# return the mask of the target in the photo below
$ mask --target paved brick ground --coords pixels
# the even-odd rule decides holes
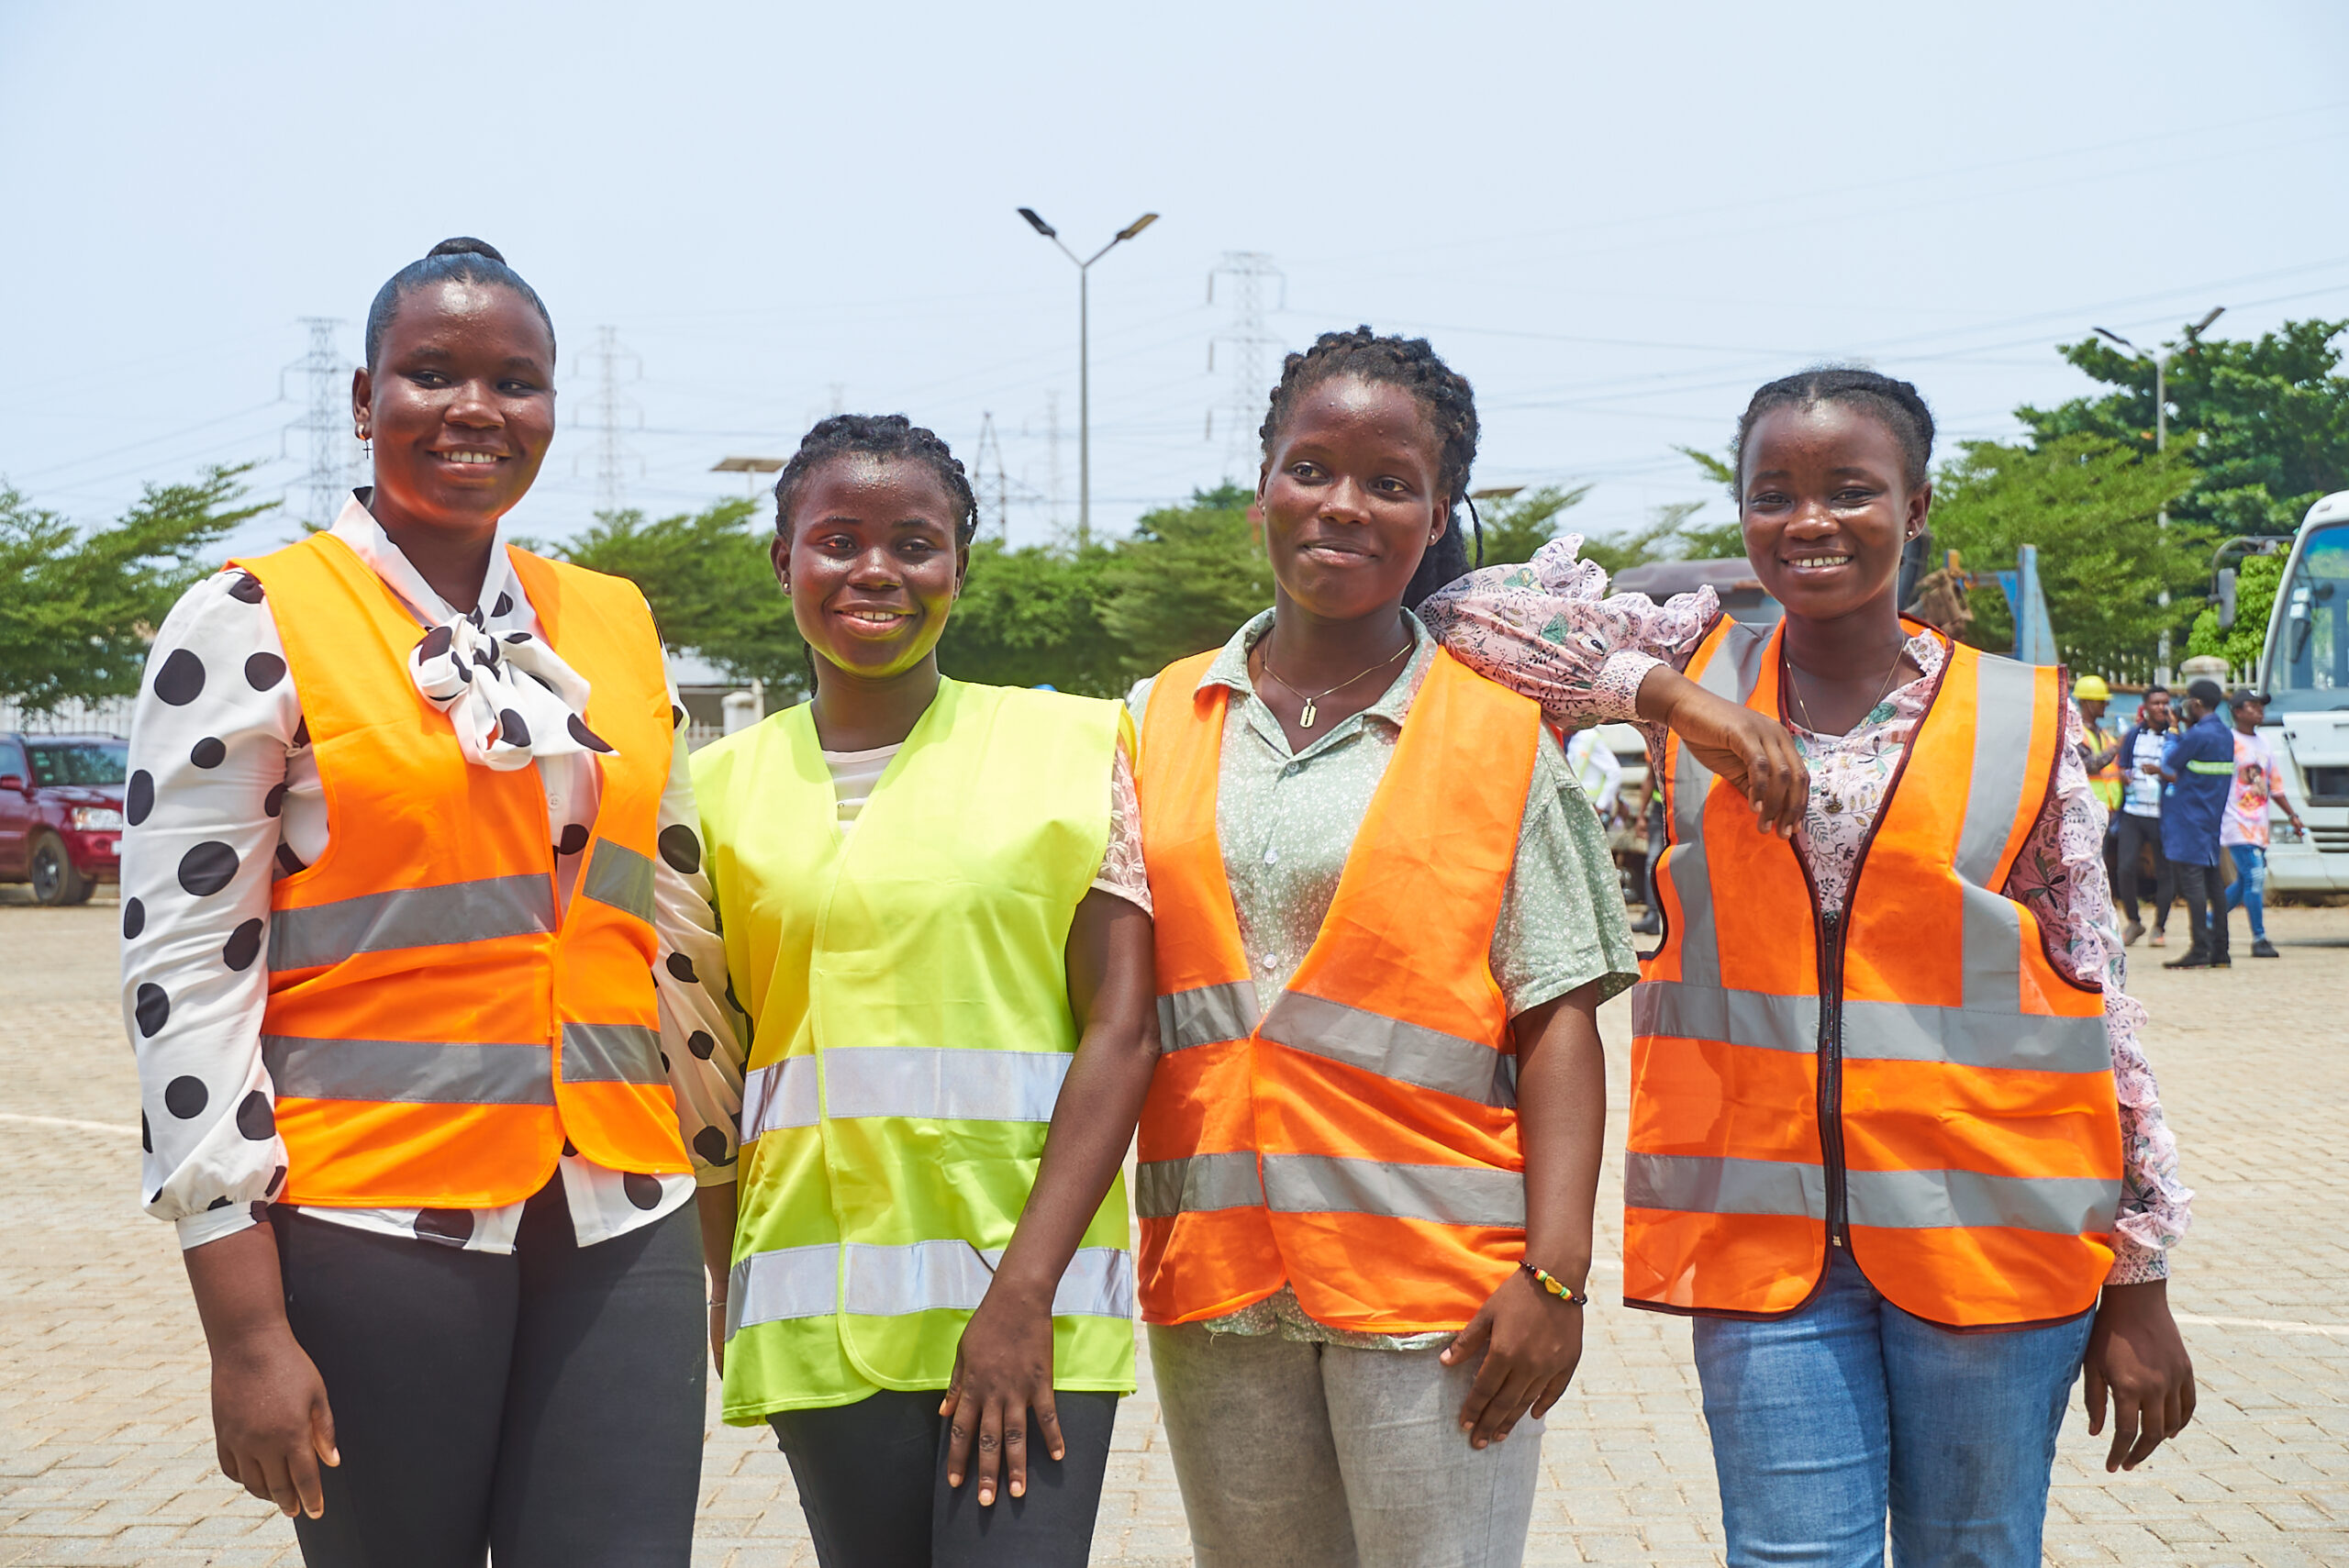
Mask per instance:
[[[2270,917],[2287,959],[2220,974],[2143,974],[2137,988],[2155,1015],[2151,1048],[2199,1198],[2193,1242],[2179,1254],[2173,1299],[2186,1315],[2204,1391],[2199,1425],[2139,1473],[2108,1480],[2079,1416],[2068,1426],[2056,1477],[2047,1555],[2052,1562],[2262,1566],[2349,1562],[2349,910],[2283,910]],[[9,903],[0,910],[0,1563],[258,1564],[296,1562],[288,1525],[218,1476],[212,1460],[201,1339],[167,1229],[136,1214],[134,1077],[115,1001],[113,906],[54,913]],[[1592,1341],[1576,1390],[1553,1417],[1530,1562],[1718,1562],[1717,1503],[1683,1322],[1617,1308],[1594,1310]],[[715,1568],[813,1563],[783,1463],[766,1440],[712,1424],[696,1562]],[[1187,1563],[1186,1534],[1148,1385],[1123,1417],[1094,1561],[1141,1568]],[[1626,1008],[1607,1013],[1620,1119]],[[1611,1251],[1613,1193],[1601,1207]]]

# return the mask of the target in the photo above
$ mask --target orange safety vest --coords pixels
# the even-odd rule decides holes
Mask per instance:
[[[1818,1286],[1830,1246],[1846,1247],[1873,1285],[1903,1311],[1947,1327],[2007,1327],[2065,1318],[2092,1307],[2109,1270],[2122,1165],[2118,1106],[2099,988],[2074,984],[2048,958],[2040,917],[1999,891],[2050,795],[2062,739],[2065,682],[2059,668],[2025,665],[1954,645],[1863,847],[1842,910],[1819,909],[1807,865],[1787,840],[1756,832],[1748,804],[1670,737],[1664,756],[1669,841],[1656,880],[1668,932],[1633,995],[1632,1095],[1626,1158],[1625,1301],[1680,1312],[1767,1318],[1798,1309]],[[1722,618],[1701,642],[1687,673],[1708,689],[1781,720],[1779,636]]]
[[[1319,934],[1282,994],[1261,1014],[1218,841],[1216,800],[1229,689],[1198,684],[1214,654],[1177,662],[1158,676],[1145,714],[1137,781],[1154,922],[1163,1053],[1141,1118],[1136,1196],[1141,1223],[1140,1300],[1146,1321],[1178,1324],[1222,1316],[1290,1285],[1315,1321],[1361,1332],[1402,1333],[1461,1329],[1523,1255],[1525,1202],[1508,1014],[1488,964],[1489,943],[1514,858],[1536,754],[1539,708],[1437,652],[1359,829]]]
[[[273,884],[262,1048],[290,1162],[284,1200],[324,1207],[495,1207],[526,1198],[550,1179],[565,1141],[607,1168],[653,1173],[689,1170],[659,1044],[652,927],[656,816],[671,758],[672,727],[660,645],[641,594],[629,583],[510,550],[512,563],[554,650],[592,685],[587,724],[616,750],[603,757],[600,806],[569,910],[558,912],[547,802],[535,767],[499,772],[466,762],[449,720],[417,692],[406,662],[421,628],[399,600],[344,541],[326,532],[239,566],[262,582],[300,699],[328,806],[332,840],[318,862]]]

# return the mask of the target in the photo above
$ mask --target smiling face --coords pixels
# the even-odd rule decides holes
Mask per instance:
[[[1741,519],[1749,559],[1765,588],[1795,617],[1829,621],[1852,615],[1895,592],[1901,554],[1907,539],[1923,528],[1931,502],[1931,484],[1909,485],[1901,443],[1883,421],[1863,409],[1832,401],[1775,408],[1756,421],[1745,439],[1741,473]]]
[[[374,366],[355,373],[353,390],[354,428],[374,445],[374,513],[389,526],[475,528],[502,517],[529,492],[554,433],[553,342],[536,308],[511,288],[463,280],[426,284],[403,296],[386,329]]]
[[[789,537],[775,539],[771,558],[788,594],[800,634],[822,659],[847,673],[876,681],[905,673],[930,656],[942,635],[967,563],[967,552],[956,544],[957,508],[945,487],[924,462],[852,453],[830,458],[805,476],[794,495]]]
[[[1405,388],[1342,375],[1301,392],[1290,408],[1260,482],[1257,498],[1279,595],[1319,619],[1353,620],[1395,610],[1430,544],[1443,533],[1452,498],[1440,493],[1440,440],[1425,407]]]

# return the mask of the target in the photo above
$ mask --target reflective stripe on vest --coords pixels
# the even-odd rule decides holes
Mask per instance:
[[[1239,1151],[1138,1165],[1135,1195],[1138,1215],[1155,1219],[1260,1205],[1275,1212],[1294,1214],[1362,1214],[1464,1226],[1522,1227],[1526,1218],[1522,1173],[1483,1167],[1417,1164],[1313,1155],[1269,1154],[1263,1157],[1261,1182],[1256,1154]]]
[[[829,1115],[837,1118],[887,1117],[986,1121],[1050,1122],[1073,1057],[1068,1053],[910,1047],[836,1048],[823,1054]],[[742,1137],[746,1142],[774,1128],[815,1126],[828,1100],[818,1095],[816,1058],[803,1055],[771,1063],[745,1075]]]
[[[728,1339],[744,1328],[789,1319],[830,1317],[841,1312],[840,1278],[844,1267],[847,1277],[847,1314],[864,1317],[897,1317],[935,1310],[974,1311],[981,1303],[1003,1256],[1003,1249],[978,1250],[962,1240],[934,1240],[897,1246],[856,1243],[805,1246],[752,1253],[736,1262],[729,1272]],[[1058,1282],[1052,1307],[1052,1316],[1130,1318],[1134,1306],[1132,1255],[1123,1248],[1079,1247]]]
[[[1167,1051],[1248,1038],[1262,1018],[1256,989],[1252,980],[1197,987],[1157,998],[1162,1031],[1161,1049]]]
[[[429,887],[386,891],[324,904],[286,908],[274,913],[270,923],[268,968],[275,972],[324,967],[362,953],[477,941],[554,931],[556,925],[552,883],[545,874],[523,873]]]
[[[555,1103],[551,1054],[545,1046],[529,1044],[296,1038],[265,1033],[262,1038],[262,1055],[277,1095],[325,1100],[411,1104],[551,1106]]]
[[[577,895],[619,910],[649,923],[654,919],[654,868],[651,857],[615,842],[600,840],[596,842],[593,855],[578,884]]]
[[[1841,912],[1818,915],[1794,849],[1750,838],[1750,821],[1685,745],[1669,742],[1671,920],[1634,995],[1633,1113],[1626,1164],[1626,1297],[1634,1304],[1765,1315],[1798,1307],[1823,1262],[1838,1184],[1850,1248],[1878,1290],[1911,1314],[1954,1326],[1993,1326],[2067,1316],[2094,1301],[2121,1194],[2117,1116],[2107,1029],[2094,988],[2074,985],[2047,960],[2033,915],[1998,893],[2052,787],[2065,710],[2055,673],[1954,647],[1871,828]],[[1709,633],[1688,673],[1716,695],[1776,714],[1779,640],[1723,621]],[[1823,1011],[1819,986],[1824,974],[1840,977],[1832,1018]]]
[[[642,1025],[566,1023],[562,1026],[562,1081],[567,1084],[596,1083],[660,1084],[667,1082],[656,1029]]]
[[[1515,1106],[1515,1056],[1485,1044],[1293,990],[1280,995],[1256,1028],[1260,1038],[1405,1084],[1431,1089],[1493,1106]]]

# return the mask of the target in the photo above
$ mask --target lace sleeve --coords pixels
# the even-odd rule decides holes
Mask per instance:
[[[1655,663],[1683,663],[1719,611],[1718,598],[1709,586],[1659,604],[1643,594],[1607,594],[1607,575],[1597,563],[1578,558],[1583,536],[1572,533],[1542,546],[1530,563],[1479,569],[1431,596],[1417,612],[1455,657],[1486,677],[1538,700],[1553,721],[1567,728],[1634,717],[1638,685]]]
[[[1141,837],[1138,800],[1131,761],[1122,740],[1115,751],[1110,784],[1110,829],[1104,854],[1091,886],[1130,902],[1147,914],[1152,911]]]

